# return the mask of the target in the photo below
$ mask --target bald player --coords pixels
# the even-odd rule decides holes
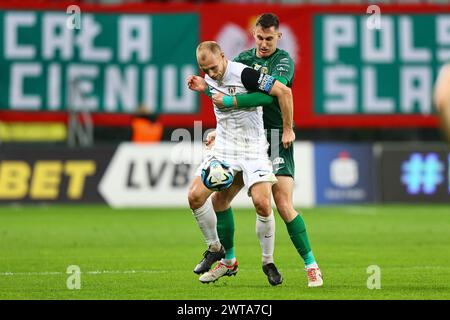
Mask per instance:
[[[263,270],[272,285],[280,284],[283,280],[273,262],[275,230],[275,222],[271,204],[271,187],[277,181],[272,171],[272,166],[267,153],[268,149],[268,143],[265,137],[262,107],[258,106],[243,110],[220,108],[214,105],[214,110],[217,122],[217,133],[214,146],[211,151],[211,157],[227,162],[235,174],[242,174],[243,183],[247,189],[256,210],[256,232],[260,242],[262,252]],[[243,64],[226,59],[223,52],[217,42],[207,41],[199,44],[196,53],[199,66],[205,73],[205,78],[193,75],[188,77],[187,82],[190,89],[199,92],[205,92],[210,96],[217,93],[221,93],[232,99],[234,95],[246,93],[250,91],[259,91],[276,97],[280,105],[284,123],[288,129],[283,136],[282,142],[285,148],[290,147],[295,139],[295,135],[292,129],[293,102],[291,89],[269,75],[260,73]],[[216,227],[217,219],[209,197],[213,192],[205,187],[200,177],[202,168],[208,165],[209,156],[200,166],[190,187],[188,198],[191,210],[208,245],[204,258],[194,269],[195,273],[202,274],[199,279],[203,283],[213,282],[223,276],[235,275],[239,269],[235,256],[225,259],[225,251],[219,240]],[[221,259],[214,268],[210,270],[213,263]]]

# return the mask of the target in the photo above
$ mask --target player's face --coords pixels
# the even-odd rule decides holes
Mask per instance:
[[[267,28],[263,28],[260,26],[256,26],[253,34],[255,39],[256,45],[256,53],[257,57],[261,58],[268,57],[274,53],[277,48],[277,43],[281,36],[281,33],[273,27]]]
[[[223,52],[215,54],[211,52],[207,54],[205,59],[199,61],[199,66],[202,71],[214,80],[221,80],[224,75],[226,67],[226,60],[224,56]]]

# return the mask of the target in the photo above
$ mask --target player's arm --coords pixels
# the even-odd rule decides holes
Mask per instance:
[[[212,94],[211,94],[208,86],[204,78],[201,77],[196,75],[189,75],[186,80],[187,82],[188,88],[194,91],[208,95],[210,97],[212,97]]]
[[[450,63],[442,67],[440,71],[439,75],[436,81],[434,92],[434,101],[438,110],[442,126],[442,130],[450,143]]]
[[[220,108],[227,108],[231,107],[241,109],[245,109],[252,108],[260,106],[267,106],[272,105],[276,98],[265,93],[259,92],[252,92],[250,93],[242,94],[231,97],[229,97],[221,93],[217,93],[212,96],[215,105]],[[275,76],[276,79],[285,85],[289,82],[283,77],[279,77]]]
[[[258,72],[250,68],[245,68],[241,74],[241,80],[244,86],[247,90],[256,91],[256,90],[275,96],[278,100],[283,120],[283,134],[282,139],[283,145],[286,149],[295,139],[295,134],[292,128],[293,124],[293,98],[291,89],[276,79],[272,76]]]
[[[272,105],[275,98],[259,92],[246,93],[248,94],[236,95],[233,99],[222,94],[218,94],[212,95],[216,106],[221,107],[232,107],[242,109],[255,107]],[[286,86],[293,81],[294,73],[294,63],[289,55],[283,54],[278,57],[274,62],[271,75]],[[245,61],[241,61],[239,56],[233,60],[245,64]]]

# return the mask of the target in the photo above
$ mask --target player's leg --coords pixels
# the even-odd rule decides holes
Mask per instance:
[[[220,192],[215,192],[212,197],[212,204],[217,217],[217,230],[220,241],[224,247],[226,252],[225,259],[225,263],[232,264],[234,263],[233,259],[235,259],[234,242],[234,215],[231,206],[231,202],[244,186],[242,176],[242,172],[239,172],[235,177],[232,185],[227,189]]]
[[[251,186],[250,192],[256,211],[256,233],[260,243],[262,255],[262,269],[268,278],[269,283],[272,285],[278,285],[282,283],[283,279],[275,265],[273,256],[275,244],[275,221],[273,211],[271,205],[271,190],[272,182],[259,182]]]
[[[231,208],[231,202],[243,187],[242,172],[238,172],[235,176],[233,183],[229,188],[220,192],[215,192],[212,197],[213,206],[217,216],[217,229],[220,241],[225,249],[225,256],[211,271],[207,272],[200,276],[199,280],[204,283],[214,282],[221,277],[227,275],[227,276],[236,275],[238,268],[238,264],[235,257],[234,246],[234,221],[233,212]]]
[[[190,207],[200,229],[209,248],[204,252],[204,257],[194,269],[194,272],[198,274],[204,273],[210,269],[212,264],[225,256],[225,251],[220,242],[217,232],[217,219],[209,197],[213,192],[205,187],[199,176],[196,176],[191,184],[189,190],[188,199]]]
[[[304,221],[301,215],[294,209],[293,202],[294,179],[295,173],[294,150],[293,145],[286,149],[282,146],[281,139],[281,134],[276,131],[268,131],[268,140],[271,144],[270,151],[270,155],[273,165],[273,169],[279,183],[272,186],[272,192],[277,209],[281,217],[285,223],[291,240],[297,251],[300,255],[304,262],[308,277],[308,286],[319,286],[323,283],[321,274],[314,257],[310,244]]]
[[[294,186],[294,181],[292,177],[288,176],[277,176],[278,183],[272,187],[272,192],[277,209],[285,223],[291,240],[297,251],[304,261],[305,267],[308,277],[308,287],[321,286],[323,283],[322,275],[313,254],[307,232],[305,223],[302,217],[293,207],[292,197]]]

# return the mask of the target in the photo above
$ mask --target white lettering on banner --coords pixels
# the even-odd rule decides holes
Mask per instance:
[[[393,114],[397,113],[406,114],[418,113],[429,114],[433,112],[432,101],[433,80],[441,62],[447,62],[450,58],[450,15],[433,16],[435,27],[435,43],[430,43],[429,39],[424,40],[421,22],[424,17],[387,15],[380,18],[381,29],[367,28],[367,16],[327,15],[322,18],[322,56],[324,64],[316,70],[324,75],[319,95],[322,100],[321,109],[327,114]]]
[[[323,37],[324,57],[325,61],[330,62],[334,62],[338,60],[339,54],[339,49],[342,47],[351,47],[356,45],[355,24],[355,20],[353,17],[345,16],[328,16],[324,18],[324,32],[325,36]]]
[[[363,85],[364,83],[363,92],[363,104],[364,110],[368,113],[391,113],[395,112],[395,108],[393,99],[389,98],[377,98],[377,83],[375,75],[376,71],[374,67],[367,67],[369,66],[363,68]]]
[[[196,74],[196,70],[190,65],[184,66],[181,70],[181,74],[179,78],[177,76],[177,70],[176,66],[168,65],[163,70],[164,81],[163,96],[163,103],[164,111],[169,112],[176,112],[185,111],[183,112],[195,111],[191,109],[182,110],[182,108],[190,108],[195,107],[195,99],[196,95],[194,91],[190,90],[186,85],[182,86],[181,87],[182,96],[177,97],[177,83],[185,83],[181,80],[186,78],[192,74]]]
[[[140,16],[136,15],[128,16],[120,16],[119,23],[119,27],[120,39],[118,51],[119,53],[119,60],[122,62],[127,62],[131,60],[133,53],[137,53],[138,61],[142,62],[146,62],[151,59],[151,43],[152,43],[150,27],[150,18],[147,16]]]
[[[89,110],[94,111],[99,111],[99,97],[94,93],[103,92],[105,102],[104,107],[107,112],[134,112],[139,105],[139,86],[141,86],[144,97],[143,102],[153,111],[157,105],[158,89],[158,69],[151,65],[142,70],[134,66],[129,66],[122,69],[116,65],[108,65],[102,73],[98,66],[89,64],[67,64],[65,67],[67,71],[66,78],[62,81],[63,69],[59,63],[51,63],[45,69],[41,63],[13,63],[10,72],[11,85],[9,91],[11,108],[25,110],[38,110],[43,107],[42,102],[45,97],[40,94],[32,94],[23,84],[32,79],[36,80],[42,79],[44,74],[48,75],[44,80],[47,85],[46,96],[48,108],[55,111],[63,109],[61,95],[67,89],[67,101],[73,108],[79,108],[83,106]],[[172,66],[161,75],[164,86],[162,112],[194,112],[196,107],[196,97],[195,93],[183,86],[183,79],[194,72],[194,68],[190,65],[183,65],[180,77],[176,74],[178,68]],[[94,84],[103,86],[103,90],[94,90]],[[177,86],[181,87],[181,96],[177,96]],[[139,83],[140,73],[143,73],[143,81]]]
[[[108,166],[98,186],[99,192],[109,205],[116,208],[133,207],[183,207],[188,208],[187,196],[189,186],[194,176],[196,170],[202,159],[197,164],[189,161],[195,158],[190,152],[173,152],[174,147],[180,150],[178,143],[143,144],[122,143],[117,149]],[[294,204],[298,206],[309,207],[314,205],[313,160],[313,146],[310,142],[296,143],[295,161],[304,164],[296,170],[296,183],[294,191]],[[233,206],[242,207],[252,207],[251,199],[247,195],[246,191],[242,191],[233,201]],[[200,143],[188,146],[192,150],[202,150],[204,146]],[[180,158],[176,163],[170,159],[174,154],[178,154]]]
[[[82,60],[94,61],[101,62],[107,62],[111,60],[113,55],[110,48],[105,48],[95,47],[94,41],[97,36],[101,34],[102,30],[101,24],[95,22],[94,16],[90,14],[84,14],[82,19],[83,27],[77,38],[76,43],[80,49],[80,56]]]
[[[74,33],[72,29],[67,28],[66,24],[67,22],[67,18],[65,14],[58,14],[48,13],[44,16],[43,25],[43,57],[48,60],[55,59],[57,50],[60,54],[61,60],[69,60],[73,58],[73,37]]]
[[[324,109],[329,113],[352,113],[356,112],[357,104],[357,93],[354,81],[356,77],[356,72],[355,67],[349,66],[337,65],[339,66],[327,67],[324,69],[325,87],[325,94],[330,98],[325,101]]]
[[[118,105],[120,99],[124,107],[124,111],[129,112],[133,112],[138,104],[137,98],[137,92],[138,72],[136,66],[129,66],[125,68],[124,77],[121,76],[121,72],[117,66],[110,66],[106,68],[105,77],[105,105],[106,111],[114,111],[114,107]]]
[[[157,72],[156,67],[150,66],[149,66],[145,68],[144,73],[144,80],[145,90],[143,90],[144,94],[144,102],[149,111],[155,111],[157,103],[156,99],[157,95],[158,88],[157,87],[158,82],[157,79]]]
[[[93,79],[97,78],[98,72],[98,67],[94,65],[79,65],[73,64],[68,67],[67,77],[68,75],[68,95],[70,106],[76,109],[81,110],[85,110],[94,111],[98,109],[98,98],[92,95],[94,88]]]
[[[401,69],[401,111],[406,114],[414,112],[414,104],[417,103],[421,112],[426,114],[431,112],[431,106],[429,102],[432,100],[431,93],[433,81],[430,69],[426,67],[418,67],[408,66]]]
[[[24,83],[27,78],[36,78],[41,76],[42,72],[41,64],[37,63],[14,63],[11,67],[11,83],[9,91],[11,107],[16,110],[20,109],[37,110],[41,107],[42,102],[40,97],[37,95],[25,94]]]
[[[31,12],[10,12],[5,14],[3,30],[5,30],[5,44],[4,55],[6,59],[34,59],[36,54],[36,50],[32,45],[19,44],[18,36],[19,28],[23,28],[33,26],[36,22],[36,15]]]
[[[382,17],[381,22],[382,28],[377,29],[375,28],[373,29],[365,28],[364,21],[361,21],[362,43],[362,57],[365,62],[378,63],[394,63],[394,37],[393,22],[391,17]],[[377,34],[379,34],[380,43],[377,46],[376,37]]]
[[[105,19],[100,15],[85,13],[80,19],[82,28],[67,28],[68,16],[62,12],[45,12],[41,13],[12,11],[4,13],[1,24],[4,29],[4,52],[0,53],[8,60],[4,72],[4,82],[12,84],[7,92],[7,107],[18,110],[65,110],[68,106],[91,111],[126,112],[134,113],[142,102],[151,110],[158,110],[163,113],[194,113],[197,108],[197,95],[186,87],[184,81],[187,75],[196,73],[196,64],[188,62],[182,65],[169,62],[162,64],[157,61],[152,62],[153,52],[152,17],[148,15],[138,15],[132,14],[118,15],[116,19]],[[104,30],[113,20],[118,31],[111,34],[117,39],[112,39],[110,30]],[[38,35],[37,39],[30,40],[30,34]]]
[[[49,67],[48,83],[47,90],[48,102],[48,106],[50,110],[57,110],[61,103],[61,70],[60,65],[56,63],[52,63]]]
[[[431,59],[431,53],[429,49],[425,48],[415,48],[413,43],[414,31],[412,25],[412,19],[406,16],[402,16],[399,20],[399,24],[400,50],[400,56],[404,62],[429,62]]]
[[[442,63],[450,61],[450,16],[446,15],[447,16],[437,16],[437,43],[445,48],[439,48],[437,51],[437,57],[438,61]]]

